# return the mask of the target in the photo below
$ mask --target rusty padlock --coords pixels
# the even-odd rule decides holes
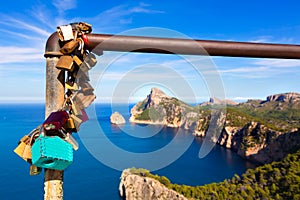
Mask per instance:
[[[58,69],[65,70],[69,72],[73,72],[74,71],[74,67],[73,60],[72,56],[66,55],[64,55],[60,57],[56,65],[57,70]]]

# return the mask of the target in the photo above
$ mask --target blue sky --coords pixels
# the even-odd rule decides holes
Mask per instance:
[[[158,34],[177,36],[183,36],[198,39],[296,44],[300,44],[300,2],[288,0],[284,1],[224,1],[220,0],[210,1],[189,0],[185,1],[111,1],[69,0],[36,1],[24,0],[12,0],[7,2],[0,9],[0,81],[1,89],[0,102],[24,102],[29,103],[44,102],[45,90],[45,60],[43,56],[46,41],[50,34],[56,31],[57,26],[80,21],[88,22],[93,25],[93,33],[148,35],[161,36]],[[203,74],[198,75],[192,67],[183,63],[183,59],[179,56],[140,54],[119,54],[120,58],[104,70],[99,66],[107,61],[103,58],[98,58],[99,67],[95,72],[91,71],[91,75],[98,81],[97,90],[97,101],[111,101],[114,92],[129,88],[129,95],[136,96],[135,100],[144,97],[152,86],[161,86],[167,92],[176,96],[176,90],[185,90],[180,87],[186,83],[177,83],[178,78],[184,80],[194,92],[197,101],[206,101],[213,92],[209,90],[203,79]],[[250,98],[257,98],[264,99],[267,95],[286,92],[300,92],[299,82],[300,72],[300,60],[216,57],[208,58],[221,77],[226,98],[237,100],[244,100]],[[127,78],[145,79],[147,82],[136,82],[135,88],[130,86]],[[107,51],[106,58],[110,59],[116,55]],[[128,101],[128,98],[121,99],[117,97],[116,101]],[[188,59],[196,60],[200,57],[189,57]],[[166,30],[156,34],[154,30]],[[156,27],[150,29],[143,27]],[[102,76],[98,75],[102,72]]]

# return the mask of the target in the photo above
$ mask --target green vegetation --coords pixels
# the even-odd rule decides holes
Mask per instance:
[[[165,177],[151,174],[148,170],[131,168],[131,173],[139,175],[153,178],[159,181],[167,187],[174,190],[190,199],[257,199],[300,199],[300,149],[296,153],[288,155],[283,161],[266,164],[255,169],[248,169],[240,178],[237,174],[230,180],[225,180],[222,182],[209,184],[202,186],[192,186],[173,184]]]
[[[240,104],[237,106],[231,106],[230,108],[234,109],[251,117],[258,120],[262,123],[275,130],[281,131],[285,131],[294,128],[300,128],[300,102],[289,103],[291,102],[264,102],[257,100],[250,100],[246,103]]]
[[[141,120],[150,121],[148,120],[155,121],[162,120],[162,116],[159,111],[159,110],[156,109],[152,107],[148,108],[146,108],[142,113],[135,117],[137,120]]]

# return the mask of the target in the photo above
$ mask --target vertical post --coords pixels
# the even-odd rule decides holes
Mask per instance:
[[[46,96],[45,115],[46,119],[50,114],[51,112],[56,111],[62,106],[64,99],[64,89],[65,73],[55,67],[60,55],[59,48],[58,37],[56,33],[53,33],[49,38],[46,45],[46,51],[45,55],[46,59]],[[64,172],[56,170],[49,169],[45,169],[44,178],[44,200],[63,200],[63,176]]]

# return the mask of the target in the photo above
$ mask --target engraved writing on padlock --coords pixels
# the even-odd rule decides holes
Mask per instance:
[[[56,65],[57,70],[58,69],[65,70],[71,72],[75,71],[74,70],[74,67],[73,60],[72,56],[64,55],[60,57]]]
[[[73,52],[79,45],[79,44],[78,40],[72,40],[70,41],[69,41],[63,45],[63,47],[59,50],[64,54],[69,54]]]
[[[73,160],[73,149],[72,145],[65,141],[61,138],[57,136],[52,136],[52,137],[40,135],[36,140],[32,147],[32,164],[38,167],[45,168],[47,168],[57,170],[63,170],[67,168],[68,166],[72,164]]]
[[[55,112],[52,112],[46,120],[44,121],[43,126],[44,130],[46,131],[46,135],[56,135],[58,134],[58,130],[62,128],[67,121],[69,117],[68,113],[65,111],[59,111]]]

